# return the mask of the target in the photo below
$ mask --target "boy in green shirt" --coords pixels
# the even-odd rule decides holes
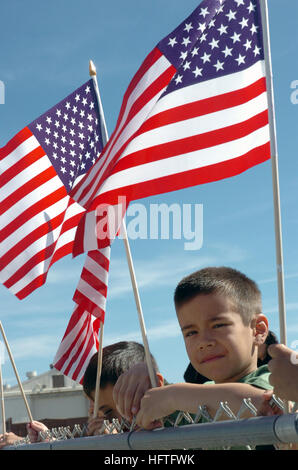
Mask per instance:
[[[244,398],[250,398],[258,410],[263,402],[264,391],[272,388],[268,381],[269,373],[267,365],[257,369],[258,347],[265,342],[268,331],[268,320],[262,313],[261,294],[255,282],[236,270],[225,267],[209,267],[196,272],[183,279],[176,288],[174,299],[176,311],[190,361],[195,369],[201,374],[209,378],[211,382],[201,385],[190,383],[180,383],[152,389],[148,389],[148,379],[140,372],[141,366],[132,369],[119,378],[114,388],[114,400],[121,415],[129,419],[136,414],[136,422],[141,428],[150,429],[160,426],[160,420],[177,410],[196,414],[199,405],[206,405],[210,415],[214,416],[221,402],[227,401],[232,410],[236,415]],[[249,412],[241,417],[251,417]]]

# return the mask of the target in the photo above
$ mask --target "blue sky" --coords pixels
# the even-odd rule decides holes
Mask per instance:
[[[179,24],[197,5],[199,1],[155,0],[146,3],[135,0],[106,2],[74,0],[44,2],[12,0],[1,4],[0,59],[0,79],[5,83],[5,104],[0,104],[0,146],[4,145],[12,136],[88,79],[88,63],[91,58],[97,66],[101,94],[109,133],[113,130],[127,85],[145,57],[155,44]],[[150,348],[165,376],[171,381],[182,381],[188,361],[173,307],[173,290],[183,276],[199,268],[210,265],[226,265],[241,270],[258,283],[262,291],[264,312],[268,316],[271,330],[279,334],[271,165],[269,161],[233,178],[139,201],[149,207],[149,203],[203,204],[203,247],[196,251],[184,251],[185,240],[130,240]],[[298,265],[298,240],[297,194],[298,178],[297,139],[298,106],[291,103],[291,83],[298,78],[298,63],[296,59],[298,44],[298,32],[297,28],[298,4],[290,0],[269,0],[269,10],[278,143],[287,319],[288,344],[298,339],[298,301],[297,297]],[[25,379],[25,371],[34,370],[41,374],[47,370],[55,355],[73,309],[72,295],[76,287],[84,260],[84,255],[73,260],[70,256],[55,264],[50,271],[47,284],[22,301],[17,300],[5,287],[0,286],[0,318],[11,346],[21,378]],[[113,243],[104,338],[104,344],[122,340],[141,340],[138,319],[122,239]],[[5,383],[15,384],[14,374],[7,358],[2,370]]]

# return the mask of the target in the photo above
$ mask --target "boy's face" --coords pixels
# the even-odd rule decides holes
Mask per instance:
[[[255,345],[255,328],[251,325],[245,326],[240,315],[236,312],[231,301],[227,297],[217,293],[203,295],[201,293],[177,309],[178,320],[184,337],[187,353],[192,364],[197,371],[216,383],[233,382],[255,370],[257,366],[257,349]]]
[[[122,418],[118,412],[113,398],[113,391],[114,385],[108,383],[105,387],[100,389],[99,398],[99,412],[103,413],[105,419],[111,422],[113,418],[117,418],[120,422]],[[95,391],[91,391],[91,399],[89,399],[90,403],[89,414],[93,413],[94,402],[95,396]]]

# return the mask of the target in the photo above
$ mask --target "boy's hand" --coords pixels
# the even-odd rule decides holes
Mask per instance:
[[[147,429],[153,429],[162,425],[161,420],[164,417],[169,415],[176,410],[174,403],[175,391],[173,386],[170,385],[165,387],[160,387],[151,389],[146,392],[141,401],[140,409],[136,417],[136,423],[140,428]]]
[[[258,416],[265,416],[282,415],[283,411],[275,404],[270,404],[270,400],[271,400],[273,394],[273,390],[268,390],[264,392],[262,405],[261,406],[258,411]]]
[[[130,421],[132,420],[134,415],[136,415],[140,408],[140,402],[146,391],[151,388],[151,384],[146,363],[139,363],[123,374],[119,377],[114,387],[113,396],[117,409],[122,417]]]
[[[0,449],[4,448],[5,446],[9,446],[14,444],[17,441],[22,439],[22,437],[18,436],[12,432],[6,432],[8,433],[0,434]]]
[[[36,421],[32,421],[26,425],[28,435],[31,443],[33,442],[37,442],[41,440],[39,437],[39,432],[44,432],[48,430],[47,425],[46,427],[43,423]],[[47,442],[48,440],[49,439],[45,439],[44,442]]]
[[[296,353],[282,344],[269,345],[268,352],[273,359],[268,362],[268,367],[271,373],[269,377],[269,382],[274,388],[274,394],[283,399],[298,402],[298,357]]]
[[[87,435],[90,436],[99,435],[105,433],[104,426],[103,428],[104,422],[104,416],[103,414],[100,416],[98,416],[94,418],[91,416],[88,420],[87,431]]]

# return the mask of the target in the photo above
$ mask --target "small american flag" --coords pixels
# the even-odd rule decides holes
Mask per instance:
[[[270,158],[270,143],[263,43],[259,0],[204,0],[185,21],[161,41],[146,58],[131,82],[125,94],[116,127],[99,160],[93,166],[72,191],[73,198],[91,214],[99,204],[108,203],[115,206],[120,196],[126,196],[126,202],[145,197],[222,179],[238,174]],[[87,213],[81,219],[75,242],[75,255],[86,250],[86,233],[90,233]]]
[[[99,347],[98,334],[100,326],[100,322],[104,322],[108,280],[110,253],[110,246],[100,250],[96,250],[88,252],[79,282],[73,298],[76,303],[76,306],[73,312],[66,330],[53,362],[54,367],[77,382],[82,383],[84,373],[89,362],[94,353],[97,352]]]
[[[0,149],[0,165],[1,169],[0,192],[1,223],[0,227],[1,255],[1,282],[20,299],[24,298],[46,281],[47,273],[51,265],[62,257],[72,252],[73,243],[78,223],[85,210],[69,196],[70,190],[97,160],[102,150],[102,141],[100,117],[94,88],[93,80],[90,80],[26,127],[10,140],[6,146]]]

